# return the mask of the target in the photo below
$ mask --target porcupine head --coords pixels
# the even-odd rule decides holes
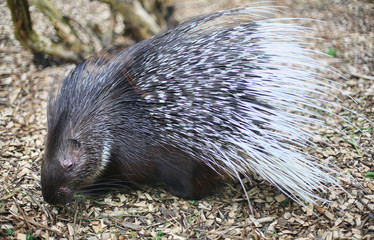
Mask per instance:
[[[72,198],[74,193],[81,187],[92,183],[102,170],[109,156],[109,146],[108,142],[110,138],[109,128],[107,124],[107,119],[110,115],[105,107],[110,107],[105,104],[109,100],[104,97],[96,99],[97,95],[91,96],[93,88],[97,88],[101,87],[99,81],[95,84],[87,81],[94,76],[99,77],[97,72],[89,72],[93,65],[89,63],[82,63],[66,78],[64,82],[55,84],[56,89],[51,91],[48,107],[48,130],[45,146],[45,156],[42,164],[41,177],[42,189],[43,195],[46,201],[52,204],[69,202]],[[89,86],[93,84],[96,86]]]
[[[112,157],[111,153],[119,145],[126,146],[122,150],[127,156],[121,155],[122,160],[130,159],[134,162],[143,157],[137,149],[145,149],[141,134],[137,136],[135,123],[141,113],[133,97],[134,94],[127,83],[125,69],[120,68],[115,62],[108,66],[116,55],[103,52],[78,65],[62,83],[56,83],[50,95],[48,105],[48,124],[47,137],[45,145],[45,155],[42,166],[41,179],[43,195],[46,201],[52,204],[69,202],[75,193],[87,186],[91,186],[103,175]],[[116,139],[132,140],[124,142],[114,141]],[[124,106],[123,102],[133,102]],[[96,187],[103,188],[103,184]],[[124,64],[126,59],[121,59]],[[114,170],[113,175],[118,172]]]
[[[115,52],[102,52],[77,66],[75,70],[51,92],[48,108],[48,128],[41,178],[43,196],[47,202],[54,204],[70,202],[74,193],[82,192],[91,187],[98,189],[107,187],[100,181],[109,179],[109,186],[116,186],[117,180],[135,184],[161,182],[174,194],[186,198],[199,198],[205,195],[226,175],[241,181],[241,177],[255,172],[293,198],[313,202],[318,198],[314,190],[326,190],[328,185],[340,186],[328,173],[332,170],[302,151],[304,147],[312,145],[309,139],[314,135],[307,127],[311,126],[324,127],[323,118],[315,109],[330,113],[319,106],[322,98],[330,89],[313,71],[304,69],[320,65],[313,58],[313,52],[303,48],[299,36],[304,29],[296,25],[274,21],[265,18],[254,21],[259,15],[268,13],[269,8],[244,8],[219,12],[190,20],[169,31],[139,43],[123,51]]]

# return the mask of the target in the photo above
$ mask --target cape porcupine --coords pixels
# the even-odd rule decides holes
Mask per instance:
[[[332,170],[302,150],[313,144],[310,140],[314,133],[309,130],[309,126],[322,127],[324,123],[321,111],[330,112],[321,106],[319,97],[328,94],[330,86],[312,70],[320,65],[313,58],[314,52],[304,48],[300,33],[304,32],[304,28],[286,21],[258,17],[269,12],[270,8],[241,8],[218,12],[192,19],[162,34],[136,44],[123,51],[103,51],[79,64],[59,86],[51,91],[48,107],[48,129],[41,175],[42,190],[45,200],[51,204],[66,203],[72,199],[74,193],[96,184],[103,179],[116,179],[131,183],[147,183],[162,182],[173,194],[186,198],[201,198],[210,192],[219,182],[228,177],[237,178],[243,184],[241,179],[254,171],[293,199],[313,202],[319,198],[314,190],[324,191],[329,185],[340,186],[334,178],[327,173]]]

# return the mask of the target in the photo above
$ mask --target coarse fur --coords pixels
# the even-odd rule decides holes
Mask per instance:
[[[324,191],[330,186],[340,187],[335,178],[328,173],[335,172],[318,159],[302,151],[306,147],[314,147],[310,140],[315,134],[313,130],[325,126],[323,113],[331,114],[323,105],[328,103],[323,101],[323,97],[330,92],[330,85],[313,70],[322,67],[314,58],[315,53],[303,46],[303,38],[299,36],[305,31],[304,27],[289,23],[283,19],[271,19],[263,17],[273,8],[240,8],[211,14],[192,19],[166,32],[121,51],[103,51],[81,63],[57,88],[51,91],[48,107],[48,131],[42,168],[42,189],[45,200],[51,204],[68,203],[75,193],[93,186],[101,186],[103,178],[137,184],[161,182],[174,194],[186,198],[201,198],[208,194],[223,180],[230,177],[238,179],[243,184],[241,178],[254,172],[276,186],[293,199],[313,203],[320,198],[315,190]]]

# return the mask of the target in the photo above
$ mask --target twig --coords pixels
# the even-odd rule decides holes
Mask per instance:
[[[74,230],[73,235],[73,239],[75,240],[76,238],[76,230],[77,224],[76,226],[77,221],[78,207],[78,203],[76,199],[75,202],[75,207],[74,205],[75,210],[73,224],[74,228],[72,229]]]
[[[45,229],[49,231],[51,231],[57,234],[61,234],[61,231],[60,230],[51,228],[42,224],[36,222],[32,220],[28,219],[27,221],[31,224],[37,227]],[[13,216],[19,220],[20,220],[26,221],[26,219],[22,219],[24,218],[20,216],[12,211],[9,211]]]
[[[16,206],[21,213],[23,217],[25,222],[29,229],[31,229],[31,227],[26,216],[24,212],[20,207],[16,201],[16,199],[13,195],[12,199],[13,197],[14,202],[16,205]]]
[[[362,74],[355,72],[351,72],[351,75],[361,78],[369,80],[374,80],[374,76],[371,76]]]
[[[267,216],[269,217],[259,218],[261,219],[256,219],[259,224],[265,223],[267,222],[271,222],[278,217],[274,216]]]

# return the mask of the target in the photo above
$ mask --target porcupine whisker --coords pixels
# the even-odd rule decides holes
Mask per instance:
[[[121,192],[126,189],[129,190],[134,188],[135,187],[140,189],[144,186],[143,184],[139,184],[135,182],[121,181],[115,182],[117,181],[112,181],[114,182],[107,182],[92,184],[85,186],[85,188],[78,191],[77,193],[82,194],[96,194],[102,192],[104,194],[108,192],[116,191],[120,191]]]
[[[130,190],[131,188],[129,187],[118,185],[119,186],[115,185],[117,186],[105,187],[106,186],[101,187],[99,186],[95,189],[86,189],[80,190],[76,193],[78,194],[87,195],[105,195],[108,193],[115,192],[113,191],[119,190],[123,190],[127,189]]]
[[[84,187],[83,189],[79,190],[79,193],[86,193],[93,192],[93,193],[96,191],[105,190],[109,191],[113,190],[117,188],[119,189],[122,188],[129,188],[130,190],[129,182],[119,181],[109,181],[107,182],[103,182],[91,184]],[[137,184],[137,186],[142,186],[139,184]]]

